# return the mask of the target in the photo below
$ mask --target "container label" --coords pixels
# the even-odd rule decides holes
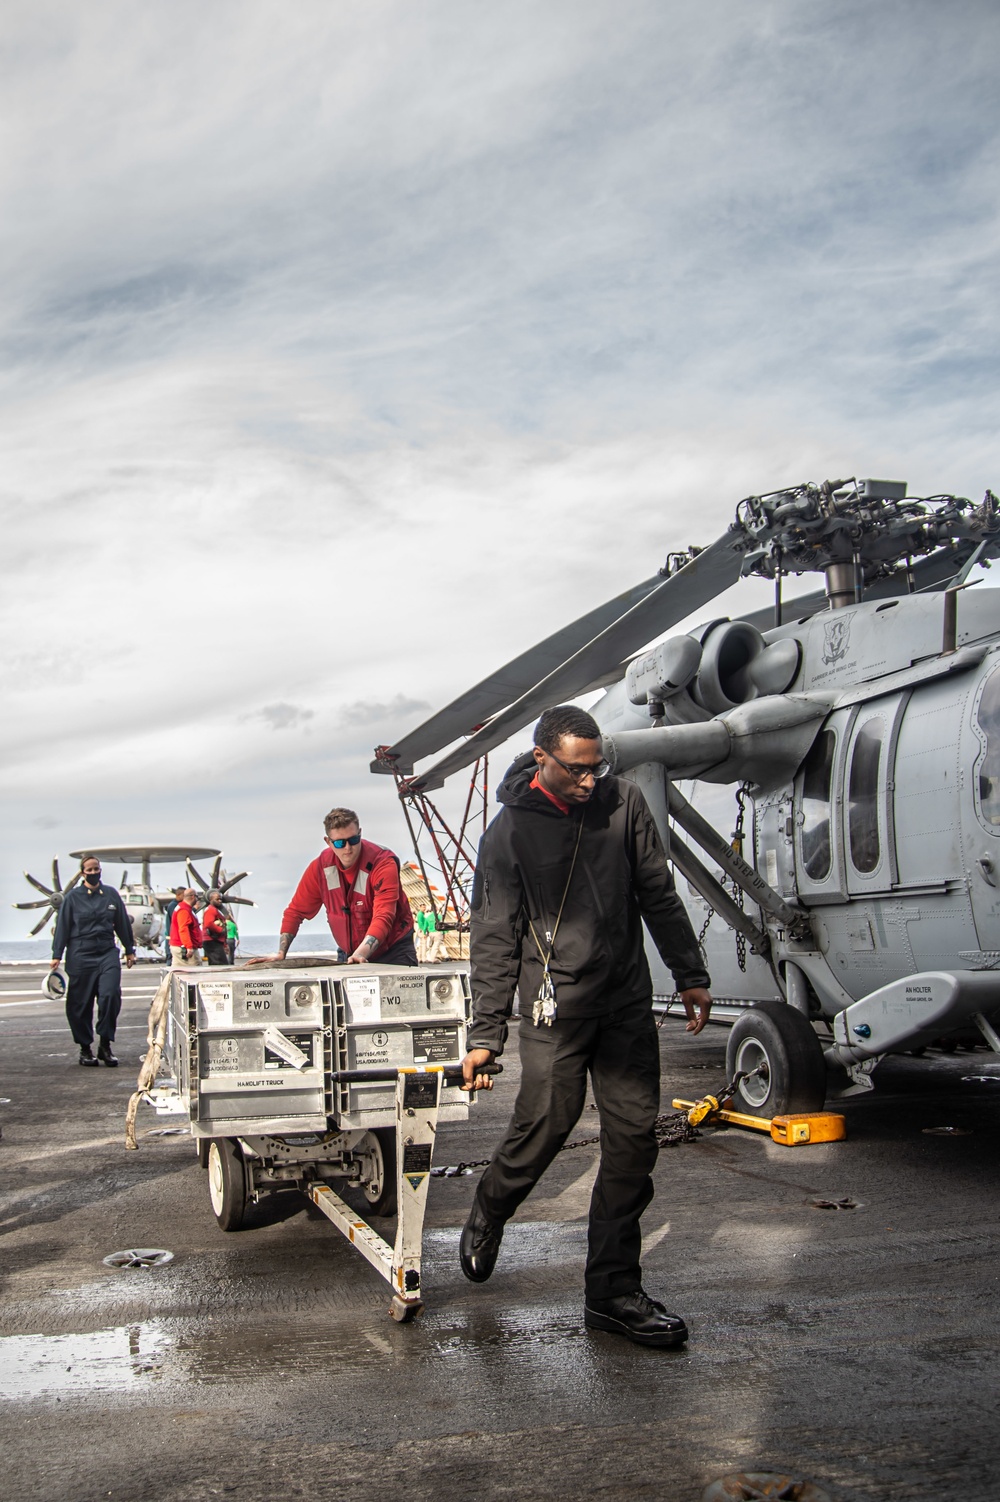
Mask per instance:
[[[284,1068],[301,1069],[314,1064],[313,1046],[315,1035],[299,1033],[292,1034],[284,1033],[275,1027],[269,1026],[264,1031],[264,1067],[269,1070]]]
[[[349,1023],[359,1023],[377,1021],[380,1016],[378,976],[359,975],[346,977],[341,982],[345,998]]]
[[[421,1028],[413,1030],[413,1055],[414,1063],[423,1064],[458,1060],[457,1031],[444,1028]]]
[[[198,982],[198,990],[201,1002],[202,1017],[201,1022],[203,1026],[226,1026],[232,1024],[233,988],[231,980],[206,980]]]

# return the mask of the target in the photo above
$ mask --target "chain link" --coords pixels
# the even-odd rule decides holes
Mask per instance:
[[[732,848],[737,855],[743,858],[744,832],[746,809],[746,801],[750,786],[749,782],[744,782],[738,788],[736,794],[738,809],[736,824],[732,838]],[[745,935],[736,930],[735,935],[735,945],[737,961],[740,971],[746,973],[746,955],[747,943]],[[745,895],[742,887],[733,879],[732,886],[734,899],[741,911],[745,910]]]
[[[658,1115],[654,1127],[659,1148],[695,1141],[702,1135],[700,1130],[689,1122],[687,1109]],[[492,1158],[469,1162],[460,1162],[456,1165],[431,1167],[430,1177],[450,1178],[469,1175],[479,1168],[484,1168],[490,1164]],[[754,1070],[739,1073],[727,1083],[715,1098],[720,1108],[724,1108],[734,1095],[742,1081],[760,1072],[765,1067],[762,1063]],[[600,1144],[600,1134],[588,1138],[578,1139],[564,1144],[560,1151],[565,1152]]]

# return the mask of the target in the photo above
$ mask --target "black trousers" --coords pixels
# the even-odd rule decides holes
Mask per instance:
[[[654,1124],[659,1110],[660,1076],[658,1036],[649,1001],[642,1001],[592,1019],[556,1019],[551,1028],[523,1017],[520,1024],[521,1083],[509,1128],[477,1187],[477,1199],[486,1218],[500,1225],[509,1219],[566,1141],[582,1112],[589,1071],[600,1120],[601,1158],[590,1206],[585,1289],[588,1298],[608,1298],[640,1289],[641,1216],[653,1197],[652,1173],[658,1151]]]
[[[67,1018],[74,1041],[81,1047],[90,1047],[94,1040],[93,1014],[95,1000],[97,1004],[97,1033],[101,1040],[110,1042],[115,1038],[116,1026],[122,1003],[121,986],[121,966],[119,952],[116,948],[100,956],[78,956],[68,952],[66,958],[66,971],[69,984],[65,1004]]]
[[[210,965],[227,965],[231,963],[229,955],[228,945],[219,940],[205,940],[203,944],[203,951],[206,962]]]

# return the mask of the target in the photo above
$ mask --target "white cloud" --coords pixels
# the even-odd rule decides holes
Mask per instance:
[[[323,811],[337,801],[364,809],[366,831],[403,849],[405,835],[390,782],[367,773],[373,742],[391,740],[508,656],[658,567],[669,549],[713,537],[742,495],[790,481],[852,471],[908,478],[913,490],[977,493],[996,480],[997,107],[993,77],[1000,13],[987,3],[770,4],[516,0],[503,8],[387,0],[274,8],[257,0],[144,8],[103,0],[79,9],[44,2],[10,9],[0,93],[12,121],[0,159],[5,225],[0,343],[0,517],[4,539],[4,872],[42,864],[41,819],[72,849],[88,840],[193,838],[222,845],[273,895],[316,850]],[[252,926],[273,927],[282,903],[272,896]]]

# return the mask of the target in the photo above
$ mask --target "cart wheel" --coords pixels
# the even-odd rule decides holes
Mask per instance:
[[[247,1206],[247,1184],[243,1154],[236,1139],[211,1139],[208,1151],[208,1176],[211,1205],[221,1229],[228,1232],[240,1229],[244,1222]]]
[[[373,1214],[383,1216],[395,1215],[398,1207],[397,1200],[396,1167],[397,1161],[395,1128],[377,1128],[367,1133],[363,1141],[363,1151],[366,1155],[369,1176],[362,1186],[367,1206]]]
[[[740,1083],[733,1101],[735,1109],[764,1118],[792,1112],[814,1112],[822,1110],[826,1092],[825,1060],[819,1040],[804,1016],[784,1003],[767,1001],[753,1006],[736,1021],[729,1035],[726,1058],[727,1077],[731,1079],[739,1072],[760,1071]]]
[[[390,1306],[390,1314],[395,1321],[402,1323],[409,1323],[423,1311],[423,1302],[407,1303],[394,1294]]]

